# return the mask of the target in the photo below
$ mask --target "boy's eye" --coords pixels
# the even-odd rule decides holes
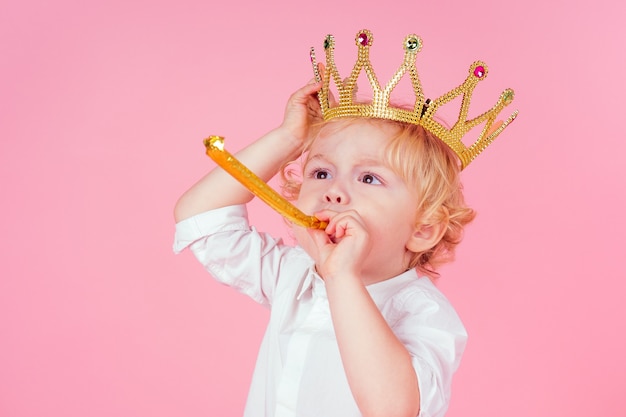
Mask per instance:
[[[363,176],[362,174],[361,180],[363,183],[370,184],[381,184],[381,182],[375,175],[369,174],[364,174]]]
[[[326,179],[330,176],[328,172],[324,170],[319,169],[314,171],[312,177],[316,179]]]

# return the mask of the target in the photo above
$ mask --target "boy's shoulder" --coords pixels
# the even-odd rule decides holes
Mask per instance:
[[[461,326],[460,318],[449,300],[435,285],[428,277],[419,277],[415,270],[410,270],[389,280],[383,281],[368,287],[370,294],[382,312],[391,321],[402,320],[412,315],[423,319],[427,317],[445,321],[457,322]]]
[[[448,302],[446,298],[443,294],[428,277],[420,277],[417,273],[415,269],[411,269],[397,276],[368,286],[368,290],[373,297],[383,299],[396,298],[417,297],[421,296]]]

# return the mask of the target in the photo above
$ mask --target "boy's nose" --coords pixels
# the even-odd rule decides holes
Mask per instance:
[[[340,191],[335,188],[331,188],[325,193],[324,198],[327,202],[335,204],[345,204],[348,202],[348,198],[346,194]]]

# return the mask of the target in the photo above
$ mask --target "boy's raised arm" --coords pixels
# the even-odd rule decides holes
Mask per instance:
[[[310,83],[293,93],[288,101],[283,122],[281,126],[265,135],[240,151],[234,156],[264,181],[269,181],[279,170],[282,164],[299,156],[303,149],[304,144],[308,135],[311,122],[320,117],[319,106],[315,93],[321,88],[321,83]],[[236,204],[244,204],[250,201],[254,196],[250,192],[221,168],[216,167],[196,183],[179,198],[174,210],[174,217],[177,222],[206,211]]]

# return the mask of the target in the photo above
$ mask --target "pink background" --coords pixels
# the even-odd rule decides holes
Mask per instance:
[[[426,94],[436,97],[462,80],[472,60],[481,59],[490,64],[489,76],[476,93],[474,110],[488,107],[505,87],[515,87],[520,118],[464,174],[467,198],[480,213],[460,249],[456,263],[445,268],[440,286],[458,309],[470,333],[470,343],[456,380],[449,416],[618,416],[626,410],[623,388],[626,372],[624,222],[625,199],[623,107],[625,94],[624,7],[615,1],[406,1],[389,10],[389,2],[307,2],[113,1],[3,1],[0,7],[0,329],[0,416],[240,416],[267,312],[249,300],[213,282],[188,253],[177,257],[171,253],[173,230],[172,208],[178,196],[213,164],[203,153],[202,139],[209,134],[225,134],[230,151],[235,151],[280,122],[286,97],[311,76],[307,49],[320,46],[326,33],[336,34],[340,56],[348,62],[356,55],[352,40],[359,28],[370,28],[376,37],[372,53],[383,81],[401,60],[400,42],[407,33],[419,33],[426,43],[419,58]],[[280,218],[260,203],[253,203],[251,215],[260,228],[288,236]]]

